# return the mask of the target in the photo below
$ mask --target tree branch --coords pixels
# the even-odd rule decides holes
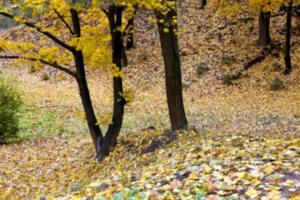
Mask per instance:
[[[62,22],[63,22],[72,35],[74,35],[74,32],[68,23],[60,13],[59,13],[55,8],[54,11]]]
[[[64,72],[76,78],[76,73],[69,69],[60,65],[55,62],[54,63],[46,61],[47,60],[37,58],[27,57],[20,56],[14,55],[9,55],[11,56],[5,55],[0,55],[0,59],[23,59],[36,62],[40,62],[54,68]]]
[[[58,44],[62,47],[72,52],[76,50],[74,47],[70,46],[64,42],[54,35],[47,31],[43,31],[41,27],[39,27],[32,23],[28,22],[20,22],[23,24],[31,28],[33,28],[37,30],[39,32],[43,34],[49,38],[53,41]],[[14,16],[8,13],[2,12],[0,12],[0,15],[2,15],[11,19],[14,19]]]

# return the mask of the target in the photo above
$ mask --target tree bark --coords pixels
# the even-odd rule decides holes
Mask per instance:
[[[108,130],[104,138],[104,141],[101,146],[100,159],[105,157],[109,154],[110,148],[115,146],[117,143],[117,138],[120,132],[122,126],[124,111],[124,109],[126,102],[123,96],[122,97],[123,91],[123,84],[122,77],[118,76],[113,78],[114,99],[112,123],[109,125]],[[122,70],[122,61],[123,43],[122,31],[118,28],[122,26],[122,16],[123,8],[116,6],[112,6],[109,8],[108,15],[112,38],[113,62],[118,69],[118,70]]]
[[[134,23],[135,15],[137,11],[138,7],[137,3],[134,7],[135,11],[134,9],[133,15],[128,21],[126,26],[124,30],[126,31],[124,31],[124,35],[126,38],[126,49],[129,50],[133,48],[134,48]]]
[[[200,9],[204,9],[207,4],[207,0],[200,0]]]
[[[182,91],[181,68],[178,39],[177,36],[177,24],[172,21],[175,17],[177,20],[177,14],[176,10],[169,10],[166,15],[162,14],[158,11],[156,11],[156,16],[158,23],[158,29],[160,37],[161,49],[165,67],[165,78],[167,98],[169,113],[172,129],[174,131],[186,128],[187,126],[187,119],[185,113],[183,99]],[[160,22],[163,21],[163,23]]]
[[[99,159],[100,153],[100,147],[103,142],[104,139],[99,125],[98,124],[94,109],[92,103],[90,94],[86,78],[86,75],[84,61],[82,51],[77,51],[74,47],[74,50],[72,51],[75,62],[76,72],[76,80],[78,85],[79,91],[80,96],[86,117],[86,118],[91,136],[96,149],[97,158]],[[77,11],[75,9],[71,9],[71,13],[75,37],[81,37],[80,22]]]
[[[270,17],[271,13],[269,12],[265,12],[261,11],[259,17],[259,32],[258,45],[265,46],[265,45],[269,45],[271,43],[270,30]]]
[[[296,12],[297,21],[296,21],[299,32],[300,30],[300,4],[298,7],[297,5]]]
[[[292,14],[292,10],[293,2],[294,1],[290,0],[288,5],[286,17],[286,32],[285,39],[286,37],[285,52],[285,59],[284,57],[286,68],[285,66],[284,74],[287,75],[292,71],[291,56],[290,54],[291,50],[291,28]]]
[[[126,43],[126,49],[129,50],[133,48],[134,46],[134,17],[136,16],[132,16],[128,21],[128,28],[126,30],[126,36],[127,34]]]
[[[74,53],[75,63],[76,61],[77,76],[76,78],[79,90],[80,96],[84,110],[90,133],[92,137],[94,145],[95,145],[97,156],[99,159],[100,147],[103,142],[103,136],[100,128],[98,124],[92,103],[88,86],[85,72],[83,59],[82,54],[82,52],[78,51],[80,52]]]

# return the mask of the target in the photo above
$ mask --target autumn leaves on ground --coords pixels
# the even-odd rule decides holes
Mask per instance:
[[[232,23],[227,23],[215,16],[208,8],[204,10],[199,9],[198,1],[183,1],[179,9],[179,34],[182,64],[184,100],[189,124],[189,128],[174,135],[169,130],[169,121],[165,93],[163,64],[156,29],[150,22],[137,17],[135,39],[136,47],[128,52],[129,65],[124,69],[125,88],[133,101],[126,105],[124,122],[118,144],[108,158],[99,163],[95,162],[95,152],[86,124],[75,81],[50,69],[34,73],[26,67],[12,67],[8,61],[1,60],[1,74],[16,80],[25,103],[20,121],[20,136],[24,139],[14,143],[0,146],[0,199],[167,199],[253,199],[276,200],[285,199],[300,200],[300,64],[300,45],[295,42],[292,52],[293,72],[287,76],[281,75],[285,64],[282,55],[277,57],[270,54],[265,60],[245,71],[238,80],[231,80],[229,76],[239,70],[243,64],[260,54],[262,49],[256,45],[257,35],[257,25],[256,20],[246,22],[237,20]],[[106,125],[110,123],[112,100],[111,81],[101,69],[95,73],[88,73],[88,79],[92,97],[100,123]],[[283,41],[283,18],[272,23],[272,41]],[[19,26],[6,31],[18,38],[23,36]],[[277,92],[271,89],[275,79],[284,81]],[[292,40],[299,41],[300,30],[296,30]],[[159,146],[154,152],[143,154],[145,150]],[[146,11],[141,10],[136,14],[142,16],[149,15]],[[25,37],[35,38],[34,34]]]

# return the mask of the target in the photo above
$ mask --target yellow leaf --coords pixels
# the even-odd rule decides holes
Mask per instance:
[[[281,199],[281,195],[280,191],[276,190],[272,190],[272,191],[268,193],[267,198],[268,199],[276,200],[280,200]]]
[[[198,174],[194,172],[193,172],[189,175],[188,179],[195,180],[199,179],[198,178]]]
[[[249,188],[246,192],[245,194],[251,198],[253,199],[257,197],[259,193],[258,191],[253,188]]]

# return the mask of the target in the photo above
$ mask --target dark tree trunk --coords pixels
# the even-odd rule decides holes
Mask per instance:
[[[269,45],[271,43],[270,30],[270,17],[271,13],[269,12],[265,12],[261,11],[259,17],[259,34],[258,45],[265,46],[265,45]]]
[[[76,70],[76,78],[79,90],[80,96],[84,110],[90,133],[92,137],[93,142],[95,146],[97,155],[98,159],[100,155],[100,147],[103,142],[103,136],[100,128],[97,122],[97,120],[93,107],[87,82],[86,77],[84,61],[82,52],[75,49],[72,51],[75,62]],[[75,33],[75,37],[80,37],[81,33],[80,27],[80,23],[77,11],[71,8],[71,12],[74,32]]]
[[[137,11],[138,7],[138,5],[135,5],[134,8],[135,9],[132,17],[129,19],[125,28],[124,35],[126,38],[126,49],[129,50],[133,48],[134,46],[134,23],[135,15]]]
[[[286,75],[290,74],[290,73],[292,70],[291,57],[290,53],[291,49],[291,28],[292,14],[292,10],[293,2],[294,1],[290,0],[288,5],[286,19],[286,33],[285,38],[286,36],[285,53],[285,62],[286,68],[285,66],[284,74]]]
[[[207,0],[200,0],[200,9],[204,9],[207,4]]]
[[[133,48],[134,46],[134,16],[128,20],[128,29],[125,31],[127,32],[126,35],[127,35],[126,42],[126,49],[129,50]]]
[[[161,48],[164,61],[165,69],[165,77],[167,97],[168,107],[172,130],[177,131],[175,130],[183,129],[187,127],[187,119],[185,113],[183,101],[182,88],[181,71],[181,67],[179,51],[179,47],[177,35],[177,24],[172,22],[172,19],[177,18],[177,14],[176,10],[170,10],[166,15],[156,12],[156,15],[158,23],[158,29],[160,37]],[[160,23],[162,21],[165,23]]]
[[[104,142],[101,146],[101,157],[106,157],[110,150],[110,148],[115,146],[117,142],[117,138],[120,132],[122,125],[123,120],[124,108],[126,102],[122,95],[123,93],[123,88],[122,77],[114,77],[113,80],[114,97],[113,114],[112,123],[109,125],[108,130],[104,138]],[[122,63],[123,41],[122,32],[117,28],[122,26],[122,17],[123,7],[112,6],[109,8],[108,15],[112,38],[113,62],[120,71],[122,68]]]
[[[103,142],[103,138],[100,127],[99,127],[93,107],[87,82],[85,72],[83,59],[82,52],[78,52],[74,53],[75,63],[76,61],[77,76],[76,78],[80,94],[80,96],[84,110],[90,133],[92,137],[96,150],[97,154],[97,158],[99,158],[100,147]]]
[[[296,21],[299,32],[300,30],[300,4],[298,7],[297,5],[296,12],[297,21]]]

